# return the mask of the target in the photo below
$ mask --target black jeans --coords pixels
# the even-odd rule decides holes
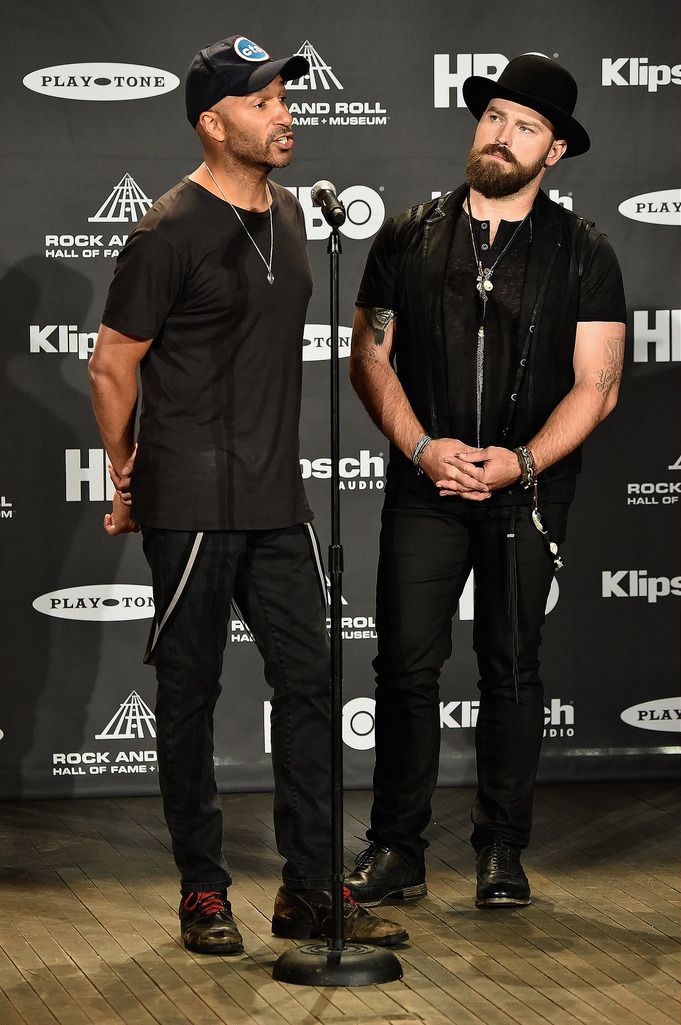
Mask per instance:
[[[273,690],[271,728],[274,787],[274,826],[278,849],[284,858],[283,879],[296,888],[329,887],[331,871],[330,780],[330,676],[325,586],[312,527],[305,524],[278,530],[206,532],[193,569],[152,653],[158,682],[156,713],[159,778],[165,813],[183,891],[226,888],[232,881],[222,853],[223,823],[213,764],[213,713],[218,696],[232,601],[249,627],[264,662],[265,677]],[[144,528],[144,551],[151,568],[158,617],[175,596],[197,534],[187,532]]]
[[[377,589],[376,726],[376,759],[370,841],[395,848],[414,864],[422,864],[426,842],[421,835],[431,817],[430,801],[437,780],[440,748],[439,674],[452,649],[451,622],[471,567],[475,575],[474,645],[479,669],[480,706],[476,729],[478,789],[472,813],[472,843],[477,852],[497,836],[526,847],[531,831],[533,789],[544,727],[543,685],[539,677],[539,650],[546,603],[555,568],[545,540],[532,523],[528,507],[492,507],[459,501],[446,507],[442,511],[429,507],[385,508],[383,514]],[[545,505],[541,512],[555,542],[563,541],[568,505]]]

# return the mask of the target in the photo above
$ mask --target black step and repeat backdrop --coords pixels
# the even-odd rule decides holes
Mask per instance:
[[[681,588],[678,523],[681,456],[676,410],[681,343],[678,240],[681,214],[677,3],[673,2],[523,0],[513,5],[454,0],[274,4],[124,0],[8,3],[3,32],[3,229],[0,241],[3,388],[0,529],[2,548],[2,703],[0,711],[0,797],[99,795],[155,792],[154,673],[140,663],[153,605],[138,535],[109,540],[100,526],[110,495],[106,463],[87,397],[86,370],[114,260],[132,227],[158,196],[199,163],[200,149],[184,115],[182,78],[198,48],[236,31],[259,42],[275,56],[301,52],[311,61],[311,74],[289,89],[296,127],[296,159],[276,177],[298,197],[305,211],[315,286],[303,346],[305,386],[300,459],[324,550],[329,540],[327,229],[310,202],[310,186],[321,177],[334,181],[349,212],[342,236],[341,357],[347,357],[353,302],[368,248],[385,215],[459,185],[475,123],[462,102],[462,82],[472,73],[497,77],[510,57],[528,51],[554,56],[574,72],[581,90],[577,113],[594,139],[590,154],[558,165],[544,184],[554,200],[594,219],[613,241],[624,270],[629,307],[626,365],[620,406],[589,442],[564,554],[566,565],[552,589],[545,633],[546,726],[541,778],[555,780],[666,776],[673,771],[680,730],[677,609]],[[387,445],[363,412],[343,375],[341,491],[346,568],[343,591],[345,765],[348,786],[369,785],[373,758],[374,574]],[[216,764],[221,788],[243,790],[270,786],[268,692],[246,626],[232,621],[216,730]],[[454,655],[442,676],[442,783],[472,782],[477,675],[472,650],[473,580],[468,581],[454,625]]]

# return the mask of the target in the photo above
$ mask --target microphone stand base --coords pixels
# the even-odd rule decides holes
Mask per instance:
[[[390,982],[401,979],[403,974],[400,961],[390,950],[362,944],[347,943],[340,949],[335,949],[322,942],[303,946],[287,951],[278,958],[273,969],[273,980],[286,983],[322,987],[361,986]]]

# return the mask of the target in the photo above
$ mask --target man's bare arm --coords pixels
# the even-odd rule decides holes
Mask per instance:
[[[575,380],[573,387],[549,417],[546,423],[529,442],[538,472],[555,463],[578,447],[616,406],[621,378],[624,354],[625,324],[616,322],[581,322],[577,327],[573,361]]]
[[[393,312],[375,308],[363,308],[357,307],[354,318],[350,364],[350,379],[371,418],[383,433],[410,460],[416,443],[426,432],[413,411],[392,364],[395,319]],[[457,453],[469,447],[459,440],[446,438],[432,440],[424,450],[420,460],[420,466],[433,482],[444,476],[453,479],[455,492],[474,499],[488,498],[489,491],[486,485],[480,483],[481,469],[459,461]]]
[[[122,472],[129,467],[134,456],[134,423],[137,401],[137,368],[153,339],[137,339],[101,325],[95,347],[88,366],[88,372],[92,402],[103,443],[112,463],[114,480],[129,477]],[[105,529],[111,534],[137,528],[118,490],[114,498],[112,513],[105,517]]]

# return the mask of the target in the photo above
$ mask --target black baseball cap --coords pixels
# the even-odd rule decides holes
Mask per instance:
[[[298,54],[285,58],[275,60],[258,44],[241,35],[234,35],[199,50],[188,69],[185,86],[186,111],[189,122],[195,127],[202,112],[208,110],[227,95],[242,96],[255,92],[265,87],[279,74],[284,81],[296,80],[306,75],[310,68],[306,58]]]

